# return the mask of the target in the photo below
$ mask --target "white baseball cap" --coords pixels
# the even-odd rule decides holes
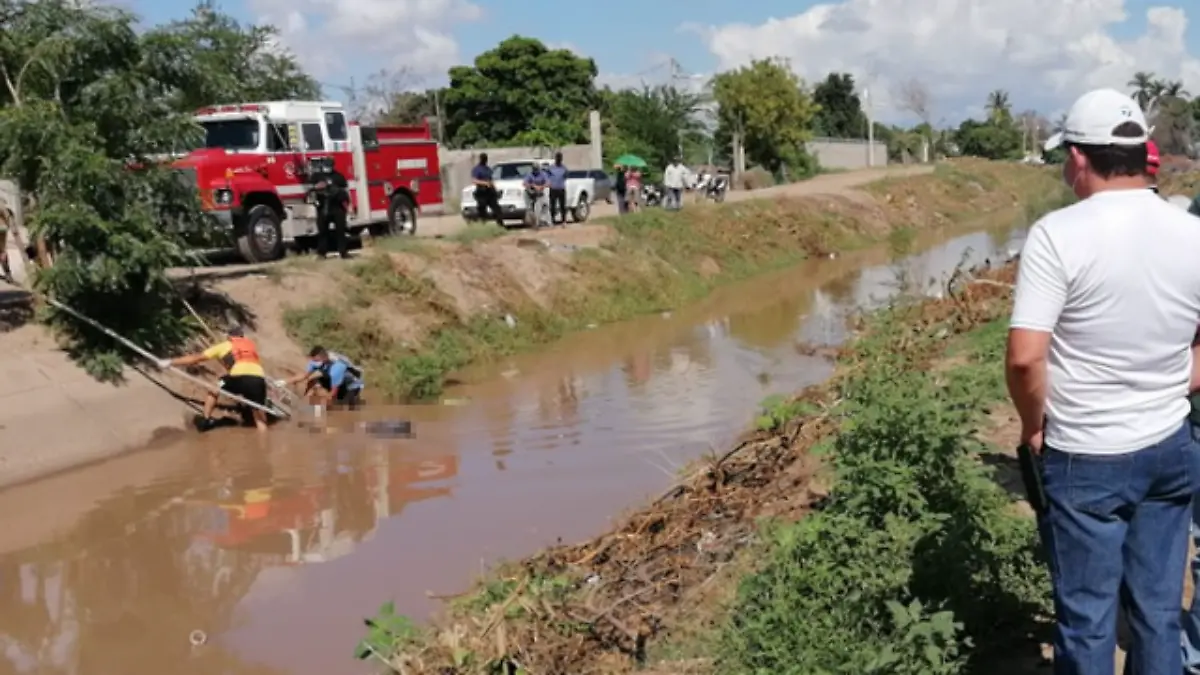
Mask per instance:
[[[1092,90],[1079,98],[1071,107],[1066,118],[1065,130],[1054,134],[1045,142],[1045,150],[1052,150],[1066,143],[1101,146],[1108,145],[1141,145],[1149,141],[1148,125],[1141,107],[1129,96],[1111,88]],[[1142,128],[1142,134],[1133,137],[1119,136],[1112,134],[1115,128],[1127,122],[1133,122]]]

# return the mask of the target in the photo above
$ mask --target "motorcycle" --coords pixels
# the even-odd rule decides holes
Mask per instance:
[[[717,174],[710,179],[705,189],[705,197],[719,203],[724,201],[729,185],[729,177],[723,174]]]
[[[652,207],[661,206],[663,202],[663,192],[659,186],[651,184],[644,184],[641,190],[641,202],[644,207]]]
[[[723,202],[729,187],[729,176],[722,174],[710,174],[706,172],[700,175],[695,188],[697,194],[699,199],[711,199],[716,202]]]

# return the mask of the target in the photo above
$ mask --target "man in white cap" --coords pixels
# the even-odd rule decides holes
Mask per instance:
[[[1022,423],[1021,441],[1038,455],[1046,506],[1038,521],[1052,572],[1057,624],[1053,643],[1056,675],[1112,674],[1119,602],[1127,606],[1132,639],[1127,668],[1138,675],[1176,675],[1182,672],[1179,614],[1193,494],[1200,485],[1200,447],[1193,442],[1187,395],[1193,388],[1193,343],[1200,320],[1200,267],[1194,260],[1200,248],[1200,229],[1193,218],[1147,189],[1147,124],[1141,109],[1130,97],[1109,88],[1086,93],[1069,110],[1064,131],[1048,139],[1046,149],[1065,148],[1064,179],[1081,201],[1043,216],[1030,230],[1022,252],[1006,357],[1007,386]]]

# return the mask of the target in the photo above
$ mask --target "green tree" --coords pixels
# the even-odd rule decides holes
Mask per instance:
[[[191,333],[165,272],[189,259],[180,231],[206,229],[195,190],[152,158],[197,135],[198,129],[183,110],[197,104],[189,88],[224,81],[225,72],[213,72],[231,61],[210,54],[213,44],[243,44],[211,27],[239,31],[236,23],[206,14],[207,32],[194,33],[191,46],[170,27],[139,36],[137,18],[127,11],[97,3],[80,3],[73,0],[0,0],[0,173],[16,180],[35,206],[27,215],[31,232],[56,248],[55,264],[34,274],[34,288],[95,318],[155,352],[165,352]],[[117,379],[128,354],[102,335],[53,311],[46,318],[58,330],[73,357],[98,379]],[[295,70],[275,55],[258,59],[259,52],[242,50],[235,56],[250,64],[243,91],[225,87],[207,90],[232,101],[265,95],[264,83],[275,75]],[[210,5],[202,5],[198,13],[214,12]]]
[[[659,170],[680,152],[681,147],[700,142],[704,129],[699,117],[703,100],[701,96],[665,86],[645,87],[641,90],[602,91],[601,96],[601,112],[608,129],[605,135],[606,151],[610,159],[626,153],[637,154],[647,161],[653,169]]]
[[[867,119],[862,107],[862,103],[856,92],[853,76],[847,73],[830,73],[825,80],[816,86],[813,92],[813,100],[820,108],[815,117],[815,130],[818,135],[837,138],[866,138]]]
[[[232,17],[221,12],[213,0],[205,0],[194,8],[189,18],[153,28],[142,38],[143,69],[154,81],[170,84],[169,104],[177,111],[188,112],[217,103],[290,99],[318,99],[321,93],[319,84],[303,71],[292,57],[271,48],[278,34],[272,26],[242,25]]]
[[[983,122],[967,118],[960,126],[954,136],[954,141],[962,154],[997,160],[1019,158],[1021,150],[1022,133],[1010,123],[1004,124],[991,120]]]
[[[472,66],[457,66],[449,70],[450,83],[442,102],[447,119],[446,136],[457,146],[496,144],[534,145],[558,145],[586,142],[588,135],[587,113],[597,101],[594,82],[598,69],[592,59],[580,57],[566,49],[550,50],[538,39],[514,36],[501,42],[497,47],[478,56]]]
[[[793,177],[810,173],[816,168],[815,161],[806,151],[805,142],[811,139],[814,119],[819,109],[804,90],[800,81],[786,61],[775,59],[756,60],[740,69],[717,74],[712,83],[714,96],[719,106],[719,121],[726,134],[741,132],[747,157],[751,163],[762,165],[777,175],[787,169]]]
[[[889,161],[900,162],[919,161],[921,157],[923,144],[928,140],[918,129],[906,129],[893,126],[886,128],[887,132],[878,138],[886,143],[888,148]]]
[[[1196,124],[1194,113],[1194,103],[1185,98],[1186,91],[1178,95],[1163,93],[1159,98],[1150,122],[1154,126],[1153,137],[1163,153],[1170,154],[1191,154],[1193,134]]]

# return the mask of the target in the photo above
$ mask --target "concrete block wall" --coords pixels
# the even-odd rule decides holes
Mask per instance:
[[[867,140],[847,139],[817,138],[807,144],[808,151],[817,157],[823,168],[853,170],[867,168],[869,164],[868,157],[868,144]],[[888,163],[887,144],[876,140],[874,154],[874,167],[885,167]]]

